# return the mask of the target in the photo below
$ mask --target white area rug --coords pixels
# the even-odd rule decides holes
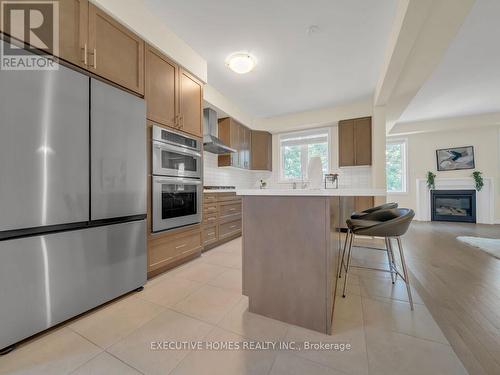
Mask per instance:
[[[480,237],[459,236],[457,239],[471,246],[478,248],[483,251],[486,252],[496,258],[500,259],[500,239],[484,238]]]

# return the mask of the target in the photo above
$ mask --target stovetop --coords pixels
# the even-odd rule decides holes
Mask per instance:
[[[234,190],[235,188],[235,186],[204,186],[204,190]]]

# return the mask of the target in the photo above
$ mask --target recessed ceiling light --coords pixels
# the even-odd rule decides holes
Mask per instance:
[[[240,74],[244,74],[248,73],[253,70],[257,62],[255,58],[250,54],[246,52],[238,52],[232,54],[227,58],[225,62],[226,66],[236,73]]]

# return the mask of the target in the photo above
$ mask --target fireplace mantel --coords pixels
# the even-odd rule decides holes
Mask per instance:
[[[494,224],[494,195],[493,180],[488,177],[483,177],[484,183],[483,189],[476,194],[476,217],[477,223],[490,224]],[[431,201],[430,192],[427,186],[426,179],[417,179],[416,182],[416,220],[427,221],[431,221]],[[475,189],[474,179],[470,177],[462,178],[435,178],[436,190],[460,190]]]

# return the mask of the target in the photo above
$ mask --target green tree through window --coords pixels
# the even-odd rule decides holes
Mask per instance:
[[[284,177],[288,179],[300,179],[302,175],[301,162],[301,151],[300,146],[285,146],[283,150],[283,159]]]
[[[316,129],[314,130],[296,132],[284,134],[280,136],[281,170],[281,179],[291,181],[306,179],[308,178],[307,173],[308,165],[311,158],[316,156],[320,157],[322,164],[322,169],[324,174],[328,173],[329,167],[329,133],[327,129]]]
[[[386,145],[386,168],[387,190],[389,192],[406,192],[406,172],[405,149],[406,145],[404,141],[389,141]]]

